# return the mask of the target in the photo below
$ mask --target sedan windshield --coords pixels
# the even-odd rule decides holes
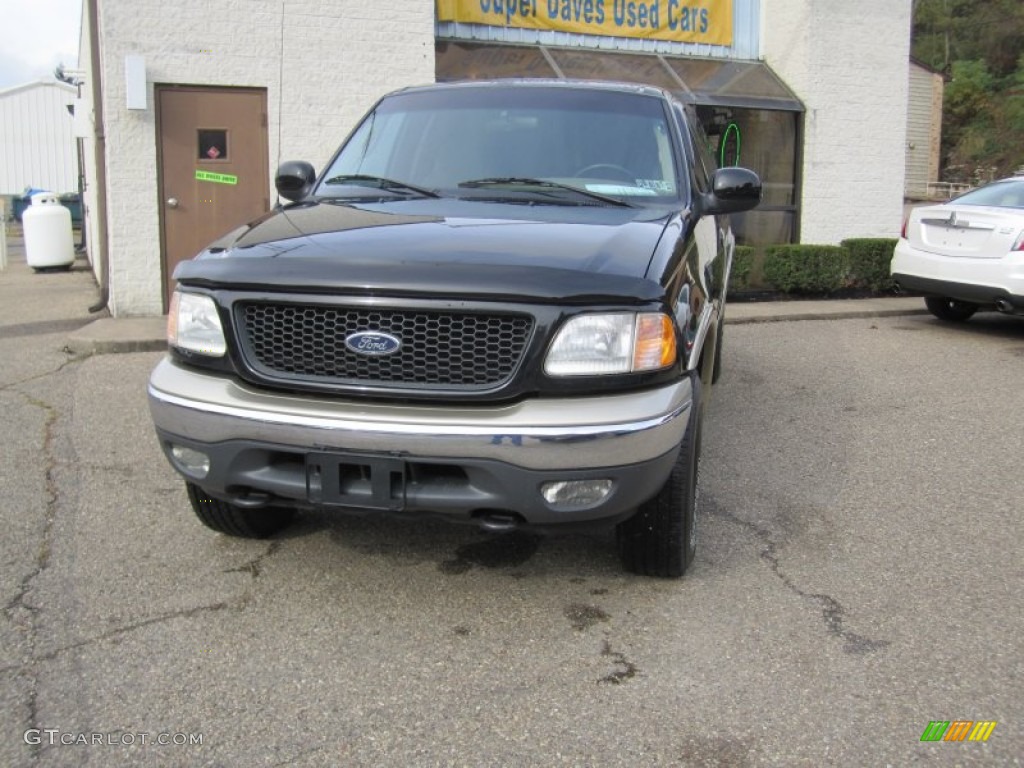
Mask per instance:
[[[323,197],[361,197],[368,192],[344,181],[375,177],[441,195],[473,199],[570,205],[661,204],[677,202],[685,191],[679,187],[669,126],[662,100],[651,95],[614,90],[534,86],[480,87],[470,87],[406,92],[386,98],[364,119],[334,160],[316,193]]]
[[[966,193],[950,201],[953,204],[1013,208],[1024,209],[1024,179],[1013,179],[993,183]]]

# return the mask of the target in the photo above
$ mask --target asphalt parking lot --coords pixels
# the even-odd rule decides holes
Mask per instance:
[[[268,542],[236,541],[207,531],[192,518],[182,485],[159,453],[146,408],[145,381],[160,352],[74,357],[62,351],[62,339],[88,317],[61,316],[5,278],[0,281],[0,374],[3,616],[0,620],[0,765],[502,766],[1019,765],[1024,749],[1024,674],[1020,500],[1024,321],[986,314],[955,328],[923,315],[727,326],[724,380],[715,392],[707,424],[697,564],[681,582],[640,578],[621,572],[609,537],[497,538],[446,525],[309,514],[285,534]],[[933,721],[997,721],[988,742],[921,742],[922,732]],[[50,276],[52,291],[88,292],[87,275]]]

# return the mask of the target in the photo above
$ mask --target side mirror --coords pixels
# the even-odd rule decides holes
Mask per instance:
[[[762,187],[760,179],[755,172],[740,167],[728,167],[717,170],[712,177],[712,192],[703,196],[705,212],[711,214],[724,214],[749,210],[757,206],[761,201]]]
[[[303,199],[311,192],[316,179],[315,169],[310,163],[302,161],[288,161],[280,164],[275,177],[275,185],[278,193],[281,197],[293,202]]]

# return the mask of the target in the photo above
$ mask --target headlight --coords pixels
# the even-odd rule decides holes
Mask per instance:
[[[671,318],[663,313],[611,313],[581,315],[570,319],[558,332],[545,360],[545,372],[552,376],[568,376],[618,374],[663,369],[675,363],[677,356],[674,330]]]
[[[178,348],[207,356],[220,357],[226,353],[226,344],[216,305],[210,297],[196,294],[174,291],[168,316],[168,343]]]

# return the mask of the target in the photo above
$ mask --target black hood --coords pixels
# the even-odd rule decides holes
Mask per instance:
[[[532,205],[441,199],[367,204],[315,202],[292,205],[272,213],[225,236],[193,260],[179,264],[174,277],[184,285],[246,289],[369,295],[410,295],[439,294],[446,297],[515,298],[550,301],[580,301],[609,298],[650,301],[661,297],[661,287],[645,278],[653,253],[671,216],[666,210],[596,206]]]

